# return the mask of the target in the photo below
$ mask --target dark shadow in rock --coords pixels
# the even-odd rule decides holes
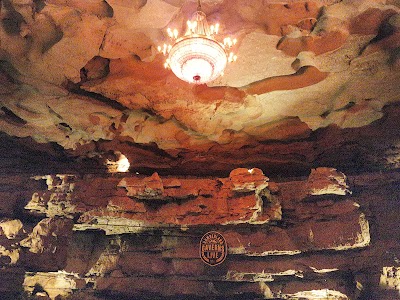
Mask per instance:
[[[6,11],[6,15],[2,18],[1,22],[4,29],[7,34],[12,35],[17,35],[20,33],[21,29],[21,24],[25,22],[23,17],[20,13],[15,10],[10,1],[11,0],[3,0],[2,6]]]

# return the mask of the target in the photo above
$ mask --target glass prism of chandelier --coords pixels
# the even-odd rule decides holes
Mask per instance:
[[[220,25],[216,24],[209,26],[206,17],[200,6],[194,14],[191,20],[187,21],[187,28],[186,33],[180,37],[177,29],[167,29],[168,36],[174,42],[171,44],[166,44],[158,47],[158,51],[164,54],[167,58],[164,67],[170,68],[177,77],[189,83],[200,84],[211,82],[223,74],[224,70],[228,63],[236,61],[237,57],[231,50],[233,46],[237,43],[237,40],[229,37],[224,38],[222,42],[220,42],[214,38],[218,34]]]

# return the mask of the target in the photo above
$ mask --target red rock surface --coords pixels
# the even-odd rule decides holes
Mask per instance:
[[[293,75],[281,76],[282,77],[269,78],[260,82],[254,83],[249,86],[246,91],[251,94],[262,94],[270,92],[276,90],[287,90],[296,89],[308,86],[319,82],[326,78],[328,74],[323,73],[314,67],[304,67]]]
[[[20,175],[19,180],[3,177],[3,187],[27,190],[31,194],[43,195],[45,189],[49,195],[33,207],[30,198],[19,198],[25,205],[19,213],[24,227],[11,239],[0,234],[0,253],[6,267],[0,270],[3,280],[0,286],[5,295],[18,294],[22,285],[28,293],[35,294],[34,284],[40,284],[50,296],[65,295],[67,299],[96,298],[96,293],[102,291],[111,295],[148,297],[156,295],[160,297],[208,297],[216,293],[224,299],[233,295],[241,295],[245,298],[263,294],[267,299],[279,294],[304,296],[307,290],[327,290],[351,297],[360,293],[347,277],[356,278],[365,287],[361,292],[364,298],[376,294],[392,296],[390,291],[381,290],[378,286],[380,269],[393,259],[390,255],[400,247],[392,236],[397,233],[395,224],[398,213],[395,199],[399,177],[397,173],[372,173],[348,177],[332,168],[320,168],[313,171],[308,179],[283,182],[270,182],[260,170],[236,169],[227,179],[177,178],[160,176],[119,178],[115,177],[80,178],[76,175],[63,175],[28,178]],[[242,222],[240,203],[246,203],[250,195],[262,187],[272,190],[262,197],[264,211],[274,211],[269,198],[281,204],[282,216],[274,222],[239,225],[198,224],[201,214],[192,216],[188,225],[182,228],[170,226],[168,206],[188,195],[193,196],[193,189],[199,189],[198,199],[207,194],[209,201],[220,196],[210,183],[219,181],[224,184],[219,189],[235,196],[235,220]],[[198,243],[203,233],[215,228],[226,238],[229,253],[226,261],[218,267],[210,267],[201,262],[198,252]],[[141,195],[142,206],[135,206],[137,193],[128,197],[125,185],[134,181],[136,190],[157,182],[153,187],[179,190],[178,199],[166,194],[162,202],[151,194]],[[148,223],[141,224],[140,231],[133,231],[126,219],[132,217],[132,212],[145,214],[149,223],[156,212],[165,217],[159,220],[158,227]],[[83,223],[77,216],[84,215],[86,209],[90,212],[103,211],[104,220],[109,220],[107,228],[96,222]],[[338,188],[352,189],[353,194],[332,194],[332,183]],[[19,254],[14,262],[6,259],[12,253],[3,251],[15,251]],[[318,187],[318,195],[309,195],[310,187]],[[116,209],[127,213],[117,215],[109,214]],[[97,192],[99,202],[88,201]],[[53,209],[57,203],[64,203],[60,210]],[[39,219],[26,218],[27,214],[35,214]],[[190,207],[181,203],[179,209],[183,210]],[[218,207],[213,207],[213,213],[222,212]],[[106,235],[99,228],[114,234]],[[12,212],[7,218],[17,218]],[[210,283],[216,290],[210,292]],[[92,189],[83,190],[84,184]],[[184,199],[189,203],[197,200]],[[51,285],[57,280],[58,287]],[[156,202],[156,206],[147,205]]]
[[[164,57],[155,50],[167,40],[166,28],[171,27],[183,32],[186,20],[196,9],[196,1],[28,0],[0,2],[0,299],[162,299],[166,298],[221,299],[287,298],[294,299],[398,299],[398,291],[389,270],[398,268],[399,204],[400,128],[398,124],[400,113],[399,2],[366,0],[255,1],[203,0],[202,5],[210,23],[220,22],[220,37],[231,36],[239,41],[234,49],[239,59],[225,69],[225,75],[206,85],[190,85],[180,80],[169,70],[163,69]],[[199,239],[209,230],[218,230],[226,238],[229,253],[225,263],[213,268],[201,263],[198,251]],[[126,173],[118,172],[121,163],[129,166]]]

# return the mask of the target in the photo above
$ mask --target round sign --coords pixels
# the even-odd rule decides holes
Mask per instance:
[[[207,264],[211,266],[215,266],[222,263],[225,259],[227,255],[227,244],[224,237],[220,233],[212,231],[205,234],[202,238],[200,242],[200,256],[203,261]]]

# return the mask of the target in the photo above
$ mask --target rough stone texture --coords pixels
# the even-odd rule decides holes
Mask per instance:
[[[0,222],[0,226],[1,232],[0,230],[0,235],[4,235],[9,239],[13,239],[19,233],[23,226],[23,225],[20,220],[7,220],[9,221],[4,221]]]
[[[335,169],[331,168],[318,168],[312,170],[310,175],[308,179],[308,193],[311,195],[322,195],[327,194],[342,195],[346,195],[347,193],[351,193],[346,182],[346,177],[343,173],[339,172]]]
[[[336,126],[320,129],[305,136],[293,135],[285,124],[275,124],[257,130],[266,130],[273,127],[277,134],[283,133],[294,138],[289,142],[283,143],[279,140],[259,142],[252,140],[249,146],[232,148],[232,144],[220,145],[215,145],[210,149],[205,147],[194,152],[175,150],[169,152],[161,151],[154,144],[143,146],[128,141],[106,141],[102,140],[78,147],[79,158],[74,154],[52,144],[38,144],[30,138],[19,139],[0,134],[1,159],[3,163],[0,168],[10,174],[19,174],[14,165],[24,165],[24,171],[34,175],[65,173],[107,173],[107,161],[115,160],[116,152],[125,153],[130,163],[130,171],[150,175],[155,172],[161,175],[173,175],[218,176],[227,177],[232,169],[244,167],[251,168],[256,167],[267,171],[270,176],[280,177],[307,176],[310,169],[322,166],[334,167],[348,174],[359,172],[376,171],[388,169],[395,169],[400,166],[399,151],[400,128],[398,124],[398,117],[400,113],[400,106],[392,105],[384,108],[385,117],[369,125],[359,128],[340,129]],[[0,203],[0,209],[10,210],[13,201],[5,203]],[[301,127],[296,129],[301,133],[302,125],[298,119],[292,119],[291,123]],[[16,198],[16,194],[12,194],[8,191],[0,191],[9,194],[10,199]],[[87,155],[91,157],[86,159],[81,157]],[[233,131],[229,136],[236,136]]]
[[[289,141],[308,138],[312,132],[325,127],[360,128],[386,116],[385,107],[399,101],[399,7],[396,1],[353,0],[349,1],[256,1],[247,4],[240,1],[204,1],[203,7],[211,23],[218,20],[221,24],[221,35],[231,35],[238,38],[237,52],[240,60],[226,68],[225,76],[208,85],[193,86],[179,80],[170,71],[162,69],[163,59],[154,49],[168,39],[164,30],[168,27],[177,27],[182,33],[185,20],[195,9],[196,1],[36,1],[7,1],[2,10],[0,34],[0,83],[1,99],[0,130],[12,136],[33,138],[38,143],[55,143],[67,150],[70,155],[81,155],[87,157],[106,157],[113,147],[96,145],[110,140],[113,145],[124,144],[117,149],[129,159],[136,155],[135,149],[125,144],[154,148],[167,153],[162,158],[203,156],[213,149],[222,148],[233,152],[248,147],[263,147],[272,141]]]
[[[90,0],[4,1],[0,4],[0,299],[163,299],[167,298],[220,299],[398,299],[399,233],[400,101],[400,35],[399,0],[287,0],[203,0],[202,4],[210,22],[220,22],[221,36],[229,35],[237,38],[238,61],[228,66],[224,76],[207,85],[188,85],[163,68],[164,59],[155,49],[167,41],[166,28],[173,27],[182,32],[186,20],[197,7],[196,1],[170,0]],[[228,243],[228,258],[217,269],[205,265],[199,260],[198,240],[209,230],[221,231]],[[117,162],[123,158],[127,173],[120,173]]]
[[[386,267],[398,264],[396,254],[400,247],[398,239],[393,239],[398,233],[398,187],[400,176],[397,172],[387,173],[372,173],[346,177],[343,173],[331,168],[320,168],[312,170],[308,178],[282,182],[270,181],[259,168],[232,170],[229,178],[194,178],[166,177],[155,174],[149,177],[137,176],[50,175],[29,177],[20,174],[17,179],[2,175],[3,189],[17,188],[27,191],[15,210],[2,225],[22,224],[23,228],[8,236],[0,235],[1,259],[4,267],[0,271],[5,281],[0,285],[3,295],[14,297],[25,291],[28,298],[44,296],[54,299],[61,296],[71,299],[93,299],[121,297],[155,298],[172,297],[219,297],[225,299],[235,296],[239,299],[290,297],[294,299],[318,299],[318,295],[338,299],[396,299],[391,281],[381,278],[390,276]],[[198,250],[200,237],[208,230],[218,230],[228,242],[228,259],[219,267],[209,267],[200,260]],[[203,207],[194,213],[192,207],[203,197],[203,203],[213,203],[213,199],[236,202],[232,213],[238,224],[227,222],[225,202],[213,207],[212,214],[221,214],[219,219],[204,214]],[[254,204],[261,200],[262,213],[255,222],[242,217],[250,214],[243,208],[254,212]],[[181,226],[178,208],[187,214],[185,226]],[[101,218],[88,220],[84,216],[97,216],[101,211]],[[169,206],[174,207],[174,219],[170,218]]]
[[[388,289],[400,290],[400,277],[399,268],[397,267],[383,267],[382,273],[380,279],[380,286],[381,286]]]
[[[46,191],[35,191],[25,208],[34,214],[44,215],[48,217],[60,217],[73,218],[79,214],[78,224],[74,225],[76,230],[86,230],[92,228],[104,229],[107,234],[130,232],[140,232],[148,227],[181,226],[220,224],[261,224],[281,220],[281,207],[277,198],[269,193],[267,179],[260,169],[238,169],[231,172],[230,178],[210,179],[161,178],[155,173],[149,177],[135,177],[100,179],[79,179],[72,175],[64,175],[35,177],[34,179],[44,181],[47,186]]]

